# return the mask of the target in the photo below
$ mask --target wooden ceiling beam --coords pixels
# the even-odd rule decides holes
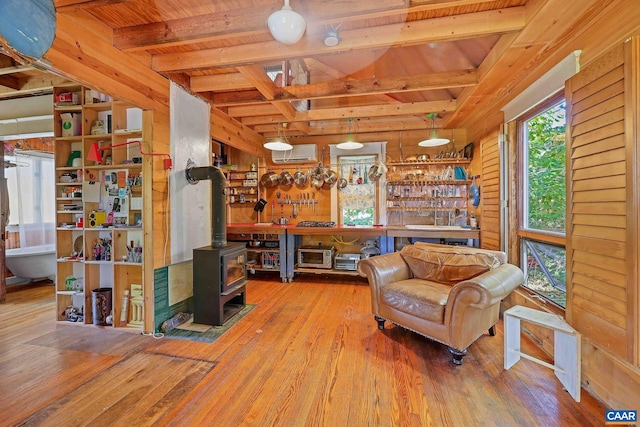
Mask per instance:
[[[89,9],[126,2],[131,0],[54,0],[54,4],[57,12],[65,12]]]
[[[220,108],[227,107],[247,105],[262,103],[267,101],[263,95],[258,90],[252,90],[236,91],[211,94],[209,98],[213,106]]]
[[[197,76],[191,76],[191,90],[195,92],[237,91],[238,90],[253,89],[254,87],[250,81],[242,74],[238,72],[230,73],[213,75]]]
[[[335,98],[347,96],[355,96],[418,91],[443,89],[455,87],[465,87],[477,85],[478,81],[476,70],[460,70],[454,71],[407,76],[366,79],[360,80],[350,80],[344,79],[306,85],[292,86],[287,86],[282,89],[296,99],[312,99]]]
[[[279,7],[271,5],[258,5],[242,9],[228,9],[215,13],[171,20],[160,23],[154,23],[114,29],[114,46],[125,52],[183,46],[189,44],[251,36],[269,36],[266,26],[266,18]],[[307,34],[321,34],[328,25],[356,21],[402,17],[410,14],[446,8],[474,5],[491,2],[495,0],[449,0],[434,2],[430,0],[411,1],[403,0],[378,0],[374,2],[360,3],[339,1],[329,5],[324,0],[314,7],[312,2],[302,5],[299,12],[311,16],[307,18]],[[85,0],[57,0],[71,5],[61,9],[97,7],[91,3],[102,3],[109,0],[89,2]]]
[[[272,5],[262,5],[248,8],[220,11],[220,12],[161,22],[114,29],[114,36],[113,43],[115,47],[126,52],[182,46],[187,44],[207,42],[238,37],[253,37],[257,35],[268,33],[266,26],[266,17],[276,10]]]
[[[275,83],[271,79],[263,68],[259,65],[237,66],[238,71],[248,79],[258,90],[263,96],[269,100],[273,100],[279,90]],[[287,102],[279,102],[274,104],[274,106],[285,118],[289,122],[294,122],[293,126],[300,131],[304,133],[308,131],[308,125],[302,122],[295,122],[294,119],[297,112],[293,106]]]
[[[281,5],[266,4],[240,9],[227,9],[214,13],[170,20],[163,22],[126,27],[114,30],[114,46],[126,52],[141,50],[159,49],[240,37],[270,37],[266,24],[268,16],[280,9]],[[307,34],[318,34],[324,31],[327,25],[332,23],[366,19],[371,19],[406,14],[407,9],[404,0],[379,0],[375,2],[359,3],[348,3],[341,1],[328,5],[326,0],[313,7],[313,2],[301,5],[300,13],[312,16],[307,18]]]
[[[425,115],[432,112],[439,113],[444,113],[456,111],[456,100],[445,100],[443,101],[431,101],[396,104],[386,104],[363,106],[345,107],[321,109],[317,109],[306,111],[296,111],[295,116],[286,118],[288,122],[303,122],[319,120],[333,120],[353,118],[362,118],[392,116],[413,115]],[[235,107],[229,107],[228,112],[229,116],[247,118],[245,117],[275,116],[280,113],[272,104],[262,105]]]
[[[281,113],[271,104],[260,104],[256,105],[248,105],[237,107],[229,107],[227,110],[227,114],[232,117],[251,117],[267,115],[278,115]]]
[[[247,117],[241,118],[240,122],[248,126],[252,126],[268,124],[276,124],[286,122],[286,118],[282,115],[264,115],[266,116]]]
[[[306,121],[336,119],[358,118],[407,115],[425,115],[430,112],[441,113],[456,111],[456,100],[447,100],[445,101],[432,101],[397,104],[391,104],[336,108],[311,110],[303,112],[298,112],[296,116],[296,121]]]
[[[67,79],[50,73],[42,73],[42,74],[25,79],[21,79],[20,88],[16,89],[4,87],[0,87],[0,100],[18,97],[52,93],[53,86],[62,84],[68,81]]]
[[[21,88],[20,80],[17,78],[13,76],[7,75],[0,75],[0,86],[3,86],[11,89],[18,90]]]
[[[270,88],[268,94],[264,91],[260,91],[264,96],[264,100],[278,100],[282,101],[339,98],[350,96],[382,95],[387,102],[399,102],[388,95],[393,93],[421,91],[473,86],[478,83],[477,70],[460,70],[455,71],[408,76],[355,80],[349,78],[305,85]],[[258,96],[246,96],[241,92],[231,92],[217,97],[220,105],[229,106],[255,103],[264,101]],[[241,77],[229,77],[228,81],[234,80],[245,81],[251,85],[255,84],[245,75]],[[197,92],[201,91],[193,88],[193,77],[192,79],[192,88]],[[237,90],[229,86],[227,90]],[[226,77],[234,74],[225,74]],[[239,96],[236,101],[234,96]]]
[[[425,118],[413,116],[400,116],[391,118],[366,118],[357,120],[357,134],[384,132],[396,132],[414,130],[422,130],[427,131],[428,125]],[[328,120],[326,121],[316,121],[309,123],[307,135],[346,135],[349,131],[347,120]],[[275,133],[277,128],[277,123],[265,123],[254,126],[254,130],[259,133],[263,133],[267,138],[271,132]]]
[[[16,73],[30,71],[34,70],[33,69],[33,68],[29,66],[10,66],[8,67],[0,68],[0,76]]]
[[[294,45],[284,45],[276,41],[272,41],[196,51],[155,54],[152,59],[152,68],[159,72],[168,72],[269,62],[295,58],[322,55],[359,50],[382,48],[393,46],[408,46],[432,42],[456,40],[493,34],[498,34],[521,30],[525,24],[525,7],[515,7],[504,9],[402,23],[379,26],[373,32],[371,28],[363,28],[341,32],[343,41],[335,47],[328,47],[320,40],[305,39]]]
[[[271,79],[263,68],[259,65],[246,65],[237,67],[237,70],[268,100],[273,100],[279,90],[275,83]]]

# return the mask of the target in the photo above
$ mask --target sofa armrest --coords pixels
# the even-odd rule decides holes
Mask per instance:
[[[412,278],[412,274],[408,266],[399,252],[395,252],[368,258],[358,261],[357,270],[360,276],[367,277],[371,292],[373,313],[378,314],[378,305],[380,294],[380,289],[384,286],[388,284]]]
[[[380,287],[390,283],[408,279],[412,277],[410,269],[399,252],[396,252],[368,258],[359,261],[357,267],[359,275],[367,277],[370,283],[377,287]]]
[[[460,282],[453,287],[448,297],[447,304],[448,309],[445,321],[449,322],[452,316],[457,316],[456,311],[464,310],[467,307],[472,306],[479,309],[485,308],[497,303],[506,297],[514,290],[524,282],[524,276],[522,270],[516,266],[511,264],[503,264],[498,267],[473,278]]]

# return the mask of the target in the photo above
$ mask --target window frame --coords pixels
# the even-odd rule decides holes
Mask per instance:
[[[528,163],[528,140],[525,140],[525,125],[528,120],[546,111],[552,107],[566,100],[563,89],[516,118],[517,150],[518,159],[517,164],[517,222],[516,236],[520,262],[526,276],[527,263],[522,259],[525,253],[523,249],[526,241],[536,242],[558,247],[566,250],[567,239],[566,232],[562,232],[534,229],[524,226],[528,207],[528,170],[526,170]],[[533,293],[538,297],[543,298],[545,303],[548,303],[563,312],[566,308],[549,298],[524,285],[521,286],[529,293]],[[567,188],[565,184],[565,193]]]
[[[372,165],[379,162],[379,155],[374,153],[370,154],[355,154],[341,154],[337,156],[338,169],[342,169],[344,164],[354,163],[358,163],[358,160],[353,161],[345,160],[345,158],[366,157],[372,157],[371,163]],[[378,180],[374,186],[375,190],[372,196],[374,205],[373,224],[380,224],[380,207],[378,202],[380,189],[380,183]],[[337,217],[337,222],[339,226],[345,225],[344,221],[342,205],[342,197],[339,189],[337,193],[336,213]],[[363,172],[368,174],[368,169]],[[346,178],[342,176],[338,173],[339,177]]]

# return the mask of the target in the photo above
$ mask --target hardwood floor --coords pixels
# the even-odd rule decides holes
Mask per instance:
[[[55,322],[54,287],[47,285],[9,291],[6,304],[0,305],[0,425],[113,426],[169,425],[253,426],[602,426],[606,408],[583,390],[581,403],[576,403],[562,387],[551,370],[524,359],[506,372],[503,368],[503,323],[499,323],[496,337],[484,336],[471,346],[462,366],[453,365],[447,347],[390,324],[380,332],[370,312],[369,286],[361,279],[300,275],[287,285],[268,273],[248,283],[248,302],[258,306],[213,344],[165,338],[158,339],[111,329]],[[527,339],[523,338],[523,351],[547,360]]]

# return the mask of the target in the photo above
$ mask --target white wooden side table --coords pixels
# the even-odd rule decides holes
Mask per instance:
[[[554,370],[562,385],[576,401],[580,402],[581,356],[581,335],[566,322],[561,316],[521,306],[514,306],[504,312],[504,369],[508,370],[523,357]],[[521,320],[552,329],[554,333],[554,364],[550,364],[520,351],[520,324]]]

